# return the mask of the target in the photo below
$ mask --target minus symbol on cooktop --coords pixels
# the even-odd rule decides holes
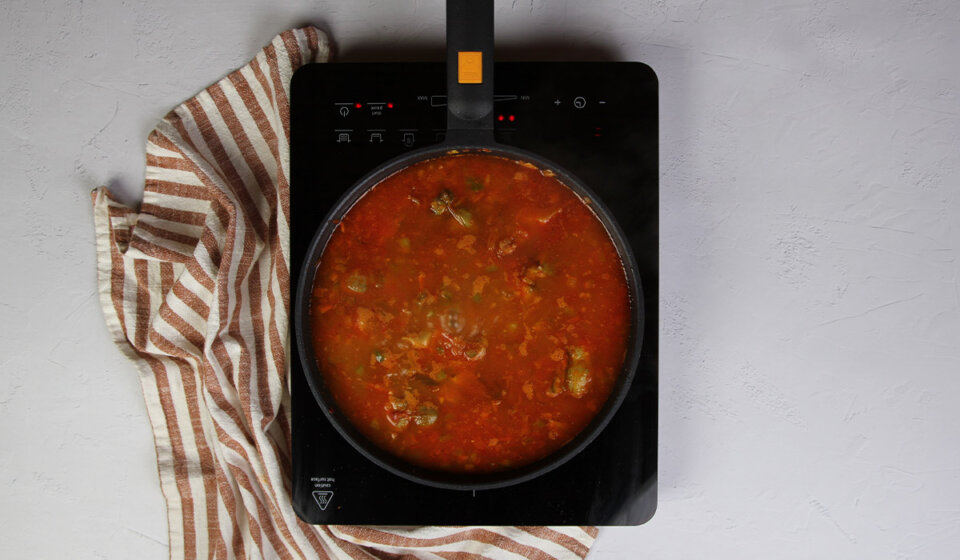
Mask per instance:
[[[336,102],[333,104],[338,106],[342,105],[353,105],[353,102]]]
[[[598,104],[601,105],[605,105],[606,103],[606,101],[598,101]]]

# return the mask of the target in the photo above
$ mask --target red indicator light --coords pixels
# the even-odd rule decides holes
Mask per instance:
[[[358,109],[362,108],[362,104],[358,102],[356,103],[355,104],[355,108]]]
[[[514,115],[510,115],[508,119],[511,122],[515,121],[515,117]]]
[[[390,102],[388,103],[387,104],[387,108],[392,109],[394,106],[395,105],[391,102]]]
[[[498,121],[502,121],[504,120],[504,116],[502,115],[498,115],[497,119]]]

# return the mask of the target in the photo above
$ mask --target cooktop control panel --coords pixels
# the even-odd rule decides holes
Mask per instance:
[[[646,69],[655,84],[655,78],[647,66],[636,63],[535,63],[555,75],[547,82],[540,79],[542,72],[528,72],[529,63],[498,63],[495,69],[494,123],[496,141],[519,146],[548,143],[568,153],[607,149],[608,144],[634,140],[633,132],[623,126],[645,102],[644,97],[630,94],[638,86],[625,83],[621,76],[623,66],[632,64],[634,70]],[[393,65],[359,64],[324,65],[330,67],[368,68],[374,83],[359,79],[322,84],[336,91],[318,91],[312,102],[319,137],[313,140],[339,156],[381,160],[442,141],[445,135],[446,103],[444,75],[436,71],[438,64],[412,63],[403,65],[403,72],[384,71]],[[301,70],[294,78],[294,86],[311,78]]]
[[[358,92],[351,98],[345,98],[329,103],[333,127],[328,138],[335,144],[366,149],[384,147],[390,150],[399,146],[409,149],[422,147],[442,141],[445,135],[446,107],[446,95],[436,93],[425,88],[423,93],[402,95],[398,93],[374,100]],[[551,121],[562,121],[563,127],[588,141],[603,137],[603,122],[617,111],[603,95],[578,95],[571,97],[535,90],[495,94],[494,127],[499,141],[510,144],[519,134],[548,126]]]
[[[585,182],[606,202],[629,241],[640,272],[644,301],[644,334],[641,360],[624,403],[600,436],[567,463],[532,480],[506,488],[472,492],[439,489],[408,481],[375,465],[352,448],[329,423],[312,396],[293,343],[291,349],[292,484],[294,507],[302,519],[311,523],[409,525],[457,524],[480,525],[638,525],[651,517],[656,506],[658,337],[658,207],[657,80],[651,68],[639,63],[495,63],[495,140],[534,152],[562,166]],[[291,274],[296,279],[311,238],[333,204],[360,178],[394,156],[442,141],[446,125],[445,63],[363,64],[309,64],[296,72],[291,87]]]

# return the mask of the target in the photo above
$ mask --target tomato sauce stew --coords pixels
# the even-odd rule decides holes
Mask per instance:
[[[627,351],[631,307],[624,269],[611,238],[588,204],[554,177],[529,165],[490,155],[459,154],[416,163],[382,181],[362,197],[342,219],[321,256],[312,291],[311,308],[312,343],[329,392],[352,424],[375,444],[409,462],[435,470],[481,473],[510,469],[534,462],[557,450],[581,431],[604,405],[621,371]]]

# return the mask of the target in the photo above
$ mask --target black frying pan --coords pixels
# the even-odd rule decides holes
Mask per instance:
[[[299,279],[294,311],[296,341],[308,382],[317,401],[331,423],[351,445],[370,460],[389,471],[406,479],[436,487],[466,490],[473,490],[503,487],[535,478],[560,466],[589,444],[604,428],[620,405],[630,386],[640,355],[644,319],[642,290],[635,260],[625,236],[606,207],[586,185],[559,166],[535,154],[496,143],[493,134],[493,0],[447,0],[447,130],[444,143],[413,151],[390,161],[368,174],[344,194],[328,214],[312,240]],[[501,472],[472,474],[435,471],[411,464],[383,450],[365,438],[342,413],[326,386],[313,349],[310,316],[310,301],[315,274],[322,254],[337,225],[358,200],[384,179],[409,166],[430,159],[449,157],[464,153],[481,153],[529,163],[542,170],[551,170],[560,181],[588,203],[611,237],[625,270],[631,305],[631,322],[627,353],[620,376],[607,402],[585,429],[559,450],[532,464]],[[461,52],[481,53],[480,73],[460,72],[477,69],[459,66]]]

